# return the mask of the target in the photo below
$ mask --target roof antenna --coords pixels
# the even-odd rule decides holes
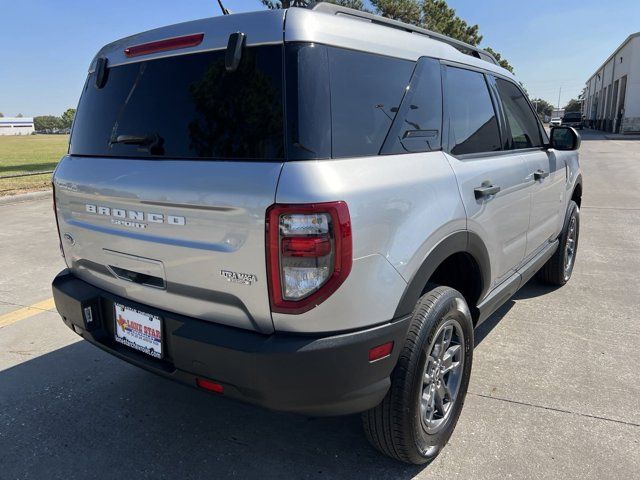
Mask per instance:
[[[222,0],[217,0],[223,15],[229,15],[230,13],[228,9],[226,9],[222,2]]]

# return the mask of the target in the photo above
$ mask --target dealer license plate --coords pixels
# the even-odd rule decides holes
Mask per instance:
[[[114,304],[115,318],[115,340],[122,344],[147,354],[158,359],[162,358],[162,323],[160,317],[116,303]]]

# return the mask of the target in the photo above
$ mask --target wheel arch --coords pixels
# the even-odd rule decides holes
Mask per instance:
[[[579,207],[581,206],[582,192],[582,183],[583,183],[581,174],[580,173],[577,177],[575,182],[573,188],[570,199],[574,201],[578,206]]]
[[[409,282],[402,296],[395,313],[396,318],[406,315],[411,314],[419,298],[425,293],[428,284],[433,283],[454,288],[461,292],[468,304],[475,323],[479,315],[477,307],[480,300],[487,294],[491,281],[491,269],[488,251],[481,238],[475,233],[468,231],[460,231],[447,236],[434,247],[429,253]]]

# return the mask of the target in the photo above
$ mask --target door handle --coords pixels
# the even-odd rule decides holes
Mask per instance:
[[[538,170],[534,172],[534,180],[541,180],[549,176],[549,172],[547,172],[541,169],[538,169]]]
[[[483,184],[483,185],[474,189],[475,198],[478,199],[486,197],[497,194],[501,190],[500,186],[488,185]]]

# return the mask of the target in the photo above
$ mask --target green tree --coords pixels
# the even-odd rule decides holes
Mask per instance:
[[[371,4],[374,8],[374,13],[446,35],[474,46],[478,45],[482,40],[478,25],[470,25],[456,14],[455,10],[449,7],[446,0],[370,0]],[[261,0],[264,5],[271,9],[278,8],[286,8],[290,6],[303,6],[308,5],[310,1],[300,0],[296,1],[290,0],[275,1],[271,0]],[[366,10],[363,0],[329,0],[332,3],[360,10]],[[501,66],[513,72],[513,67],[498,53],[490,48],[485,49],[493,55]]]
[[[513,67],[509,64],[507,60],[503,58],[502,57],[499,53],[494,51],[491,47],[486,47],[484,50],[491,54],[496,60],[500,66],[504,68],[513,73]]]
[[[543,99],[538,98],[530,100],[536,109],[538,115],[543,116],[551,116],[554,109],[554,106],[549,102]]]
[[[581,111],[581,106],[582,106],[581,102],[577,99],[573,98],[575,99],[571,99],[566,105],[565,108],[565,112],[577,112]]]
[[[479,33],[479,25],[470,25],[465,21],[456,15],[455,9],[449,8],[445,0],[423,0],[421,1],[416,1],[421,7],[422,18],[421,27],[426,28],[435,32],[441,33],[469,44],[476,46],[480,43],[483,37]]]
[[[18,113],[16,116],[16,118],[23,118],[23,114],[22,113]]]
[[[4,115],[1,111],[0,114],[0,118],[4,117]]]
[[[34,130],[39,131],[50,130],[63,128],[61,119],[59,117],[48,115],[40,116],[34,117]]]
[[[75,116],[76,110],[77,109],[69,108],[62,115],[60,119],[61,121],[62,127],[60,128],[71,128],[72,123]]]

